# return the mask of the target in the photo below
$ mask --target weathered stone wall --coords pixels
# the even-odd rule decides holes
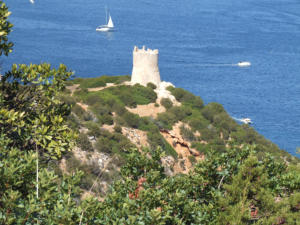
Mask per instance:
[[[150,82],[154,84],[158,87],[161,81],[160,78],[160,74],[158,66],[158,57],[159,53],[157,49],[153,50],[149,49],[145,50],[145,46],[144,45],[142,49],[138,49],[135,45],[133,52],[133,67],[131,79],[131,83],[134,84],[138,83],[145,86]]]

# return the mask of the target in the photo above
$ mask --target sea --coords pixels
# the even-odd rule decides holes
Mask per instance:
[[[220,102],[233,118],[251,118],[253,127],[260,133],[286,151],[299,157],[295,150],[300,146],[300,0],[163,0],[159,1],[147,0],[35,0],[34,5],[28,0],[5,0],[11,12],[10,21],[14,24],[13,31],[8,38],[15,43],[13,53],[6,57],[1,57],[2,73],[8,70],[13,63],[24,64],[47,62],[56,67],[61,63],[66,64],[76,77],[96,77],[102,75],[120,75],[131,74],[132,66],[132,52],[135,45],[140,47],[144,45],[152,49],[159,49],[159,66],[162,79],[202,97],[205,103]],[[96,32],[96,27],[106,23],[106,9],[108,9],[115,25],[116,31],[107,33]],[[242,61],[252,62],[250,67],[240,67],[236,64]]]

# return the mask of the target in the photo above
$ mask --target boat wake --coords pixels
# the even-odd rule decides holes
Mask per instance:
[[[210,63],[196,64],[196,66],[201,67],[250,67],[251,65],[251,63],[247,61],[241,61],[243,62],[233,63],[235,64],[229,63]],[[190,65],[193,66],[195,65]]]

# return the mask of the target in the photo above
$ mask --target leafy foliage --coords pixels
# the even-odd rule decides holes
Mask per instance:
[[[170,109],[173,105],[172,101],[168,98],[162,98],[160,102],[162,106],[163,105],[166,109]]]
[[[299,219],[299,210],[297,206],[300,202],[299,187],[300,183],[295,179],[291,179],[298,184],[292,188],[286,187],[282,181],[281,177],[289,173],[287,168],[283,163],[274,164],[270,157],[260,162],[255,156],[254,147],[248,146],[238,150],[234,146],[227,152],[220,155],[218,152],[209,153],[205,160],[197,164],[194,170],[186,175],[177,175],[173,177],[166,177],[159,161],[163,155],[160,150],[147,150],[142,154],[136,150],[132,150],[127,156],[127,162],[121,171],[122,179],[114,184],[111,193],[107,195],[99,211],[89,211],[89,215],[93,215],[97,222],[103,224],[134,224],[138,223],[147,224],[248,224],[252,223],[259,224],[279,224],[283,221],[287,224],[296,224]],[[277,184],[282,189],[279,193],[273,190],[271,181],[275,174]],[[280,193],[280,201],[275,200]]]
[[[11,31],[11,29],[13,26],[7,19],[11,13],[9,12],[7,7],[3,1],[0,1],[0,56],[3,54],[7,56],[10,52],[12,52],[13,43],[8,41],[8,37],[7,37]]]
[[[140,151],[134,148],[121,133],[110,133],[86,122],[83,123],[90,128],[90,134],[98,138],[96,145],[101,148],[107,147],[109,152],[118,153],[126,159],[126,164],[122,167],[120,179],[113,184],[110,192],[102,202],[93,197],[80,201],[80,187],[93,187],[93,180],[102,176],[98,166],[93,165],[87,166],[78,166],[88,174],[81,179],[84,173],[72,170],[69,175],[63,174],[61,178],[51,170],[47,163],[58,158],[72,148],[75,136],[71,129],[67,127],[66,119],[70,114],[70,104],[74,104],[73,99],[67,99],[69,104],[63,103],[60,93],[64,88],[65,82],[71,75],[63,64],[56,71],[47,64],[39,65],[13,65],[12,70],[6,73],[0,84],[0,224],[162,224],[300,224],[300,168],[298,163],[289,164],[265,153],[277,148],[246,126],[238,126],[231,121],[222,106],[212,102],[204,107],[201,99],[181,89],[169,88],[177,100],[182,102],[182,107],[172,107],[156,121],[137,117],[132,124],[149,131],[148,136],[151,148]],[[210,139],[210,143],[206,145],[195,140],[193,146],[201,150],[204,145],[206,149],[205,160],[199,162],[188,174],[178,174],[171,177],[165,176],[165,169],[160,161],[162,157],[173,150],[160,134],[155,122],[169,126],[179,120],[187,121],[193,129],[201,132],[201,139]],[[122,86],[118,88],[109,88],[101,94],[97,93],[105,107],[94,105],[92,96],[85,90],[81,90],[82,99],[89,102],[98,116],[106,116],[115,111],[122,120],[125,114],[129,117],[124,105],[147,104],[156,100],[156,95],[151,88],[136,86],[132,89]],[[6,40],[12,26],[7,21],[8,12],[6,6],[0,0],[0,45],[1,54],[9,54],[12,44]],[[43,160],[39,174],[40,193],[37,199],[35,190],[37,153],[41,154]],[[69,166],[81,164],[70,157]],[[193,139],[191,131],[183,130],[186,136]],[[232,137],[232,142],[225,138],[225,132]],[[73,116],[74,127],[79,126]],[[103,179],[109,178],[111,174],[107,174]],[[190,161],[195,163],[194,158],[190,157]],[[257,143],[257,145],[250,145],[246,143]],[[220,126],[221,121],[227,121]],[[164,149],[156,148],[161,145]]]
[[[93,147],[87,135],[83,133],[80,133],[78,136],[76,143],[78,144],[76,145],[82,149],[80,150],[87,151],[92,151],[93,149]]]
[[[0,134],[5,136],[10,141],[9,146],[17,148],[23,151],[29,150],[38,149],[43,156],[54,158],[60,157],[62,153],[70,149],[72,145],[70,141],[73,137],[73,133],[67,126],[64,118],[70,114],[70,106],[60,101],[58,95],[60,91],[64,89],[64,81],[68,79],[71,75],[64,65],[60,65],[59,70],[51,69],[49,64],[42,64],[40,65],[32,65],[28,66],[24,65],[13,65],[12,70],[6,73],[3,77],[0,84]]]

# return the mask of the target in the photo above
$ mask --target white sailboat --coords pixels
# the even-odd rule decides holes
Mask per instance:
[[[36,2],[34,0],[30,0],[30,3],[33,4]]]
[[[96,31],[104,32],[113,31],[114,29],[114,25],[110,14],[108,14],[109,18],[107,24],[105,25],[98,26],[96,29]],[[106,16],[106,20],[107,22],[107,18]]]

